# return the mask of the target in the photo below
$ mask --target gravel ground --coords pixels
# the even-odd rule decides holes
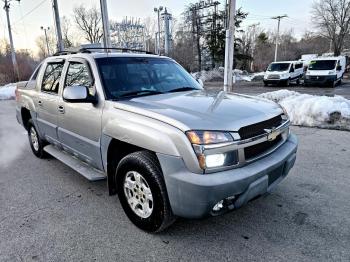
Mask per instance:
[[[106,181],[91,183],[55,159],[41,160],[34,157],[30,150],[24,130],[16,122],[14,114],[14,101],[0,102],[0,163],[0,261],[217,261],[350,261],[350,157],[350,133],[346,132],[294,127],[293,131],[299,136],[300,144],[296,165],[289,175],[272,194],[251,202],[247,206],[223,216],[201,220],[188,220],[180,219],[168,230],[160,234],[153,235],[142,232],[130,223],[124,213],[117,198],[108,196]]]

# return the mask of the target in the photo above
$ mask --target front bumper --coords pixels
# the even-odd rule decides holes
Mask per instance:
[[[286,83],[288,79],[265,79],[262,81],[266,84],[273,84],[275,85],[286,84]]]
[[[337,80],[337,76],[333,75],[321,76],[313,76],[307,75],[309,76],[305,76],[304,83],[307,85],[323,85],[330,84],[336,81]]]
[[[185,166],[181,158],[160,154],[158,156],[164,176],[169,199],[173,213],[178,216],[188,218],[199,218],[211,215],[217,215],[212,211],[215,204],[224,199],[232,199],[234,195],[234,200],[227,207],[225,211],[240,207],[249,201],[269,191],[279,183],[288,173],[295,163],[297,148],[297,140],[296,136],[291,134],[285,143],[269,155],[248,165],[238,168],[226,171],[203,175],[191,173]]]

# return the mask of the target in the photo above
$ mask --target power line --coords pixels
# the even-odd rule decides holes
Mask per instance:
[[[44,0],[42,1],[29,11],[24,15],[22,15],[22,17],[18,20],[17,20],[12,24],[15,24],[23,20],[24,20],[24,18],[32,13],[47,1],[48,0]]]

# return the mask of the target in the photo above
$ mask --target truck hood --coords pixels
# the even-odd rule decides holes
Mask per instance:
[[[238,131],[241,127],[249,125],[269,119],[283,113],[282,109],[276,103],[263,99],[220,91],[214,91],[198,90],[141,97],[128,100],[115,102],[114,106],[115,108],[132,112],[163,121],[184,131],[191,130],[213,130]]]

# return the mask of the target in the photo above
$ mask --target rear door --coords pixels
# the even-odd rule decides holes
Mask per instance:
[[[58,108],[58,92],[65,60],[61,60],[53,61],[47,63],[43,65],[45,68],[42,75],[41,81],[39,81],[38,94],[35,100],[37,111],[37,122],[40,133],[51,143],[58,144],[57,128],[58,120],[57,116]]]
[[[102,102],[96,104],[88,103],[71,103],[64,101],[60,94],[59,106],[58,127],[58,137],[60,142],[65,150],[80,158],[82,160],[99,169],[103,170],[100,147],[101,131],[102,105]],[[94,83],[94,78],[89,64],[85,59],[75,58],[69,60],[64,83],[63,88],[76,85],[88,87],[90,95],[96,95],[96,89]]]

